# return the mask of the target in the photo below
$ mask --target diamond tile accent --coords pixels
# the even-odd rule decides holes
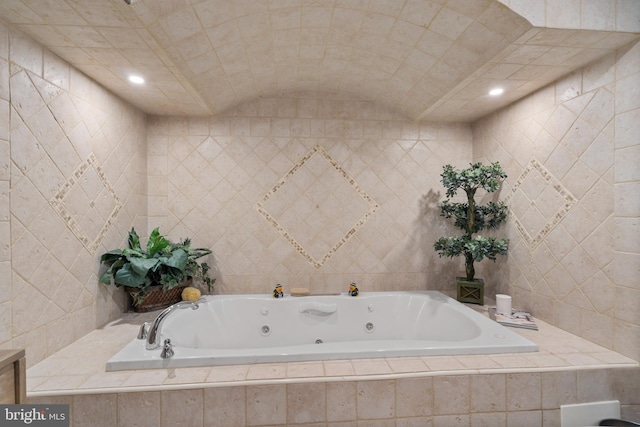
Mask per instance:
[[[63,185],[58,192],[49,202],[52,207],[62,218],[69,228],[89,252],[93,255],[96,251],[122,206],[121,202],[118,198],[114,189],[107,180],[106,176],[98,164],[92,152],[85,161],[81,163]]]
[[[367,222],[379,206],[320,145],[316,145],[313,149],[298,161],[255,206],[258,212],[267,219],[286,240],[316,269],[321,268],[355,233],[359,228]]]
[[[510,208],[516,227],[532,250],[540,244],[548,233],[560,222],[578,201],[537,159],[532,158],[505,199]]]

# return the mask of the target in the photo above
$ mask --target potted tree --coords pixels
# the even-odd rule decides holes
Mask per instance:
[[[188,238],[178,243],[174,243],[159,233],[159,229],[155,228],[150,235],[145,248],[141,246],[140,238],[133,227],[128,235],[128,247],[124,249],[115,249],[101,255],[101,263],[108,267],[100,278],[100,282],[108,285],[123,286],[131,297],[132,306],[135,312],[144,312],[166,307],[180,300],[184,289],[188,286],[190,280],[195,280],[206,285],[210,292],[215,280],[208,276],[209,267],[207,263],[200,263],[196,260],[213,252],[207,248],[192,248]]]
[[[446,190],[446,199],[440,204],[441,216],[454,219],[454,225],[462,230],[463,234],[458,236],[442,237],[434,243],[434,248],[441,257],[448,257],[465,256],[466,277],[457,277],[457,301],[480,304],[484,304],[484,280],[475,278],[474,262],[479,262],[486,258],[495,261],[497,255],[507,254],[509,240],[505,239],[499,239],[473,235],[487,229],[494,229],[498,227],[506,220],[507,208],[503,201],[497,202],[491,201],[484,205],[477,204],[475,200],[477,190],[481,188],[490,193],[498,190],[501,182],[507,176],[497,161],[488,166],[481,163],[472,163],[469,168],[457,170],[451,165],[444,166],[441,181]],[[451,200],[459,190],[463,190],[466,196],[466,202],[455,202]]]

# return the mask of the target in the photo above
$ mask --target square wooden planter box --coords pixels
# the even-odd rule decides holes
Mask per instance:
[[[474,279],[473,281],[469,281],[462,277],[456,277],[457,289],[457,300],[460,302],[470,303],[484,305],[484,283],[482,279]]]

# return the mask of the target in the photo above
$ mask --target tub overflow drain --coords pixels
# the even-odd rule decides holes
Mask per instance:
[[[317,339],[315,342],[315,344],[322,344],[323,342],[323,340],[321,339]]]

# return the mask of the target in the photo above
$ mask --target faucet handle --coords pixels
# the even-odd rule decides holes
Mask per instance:
[[[165,339],[163,349],[161,353],[161,358],[166,359],[173,357],[174,353],[170,339]]]
[[[137,337],[137,339],[142,340],[146,339],[147,338],[150,326],[150,323],[145,321],[140,327]]]

